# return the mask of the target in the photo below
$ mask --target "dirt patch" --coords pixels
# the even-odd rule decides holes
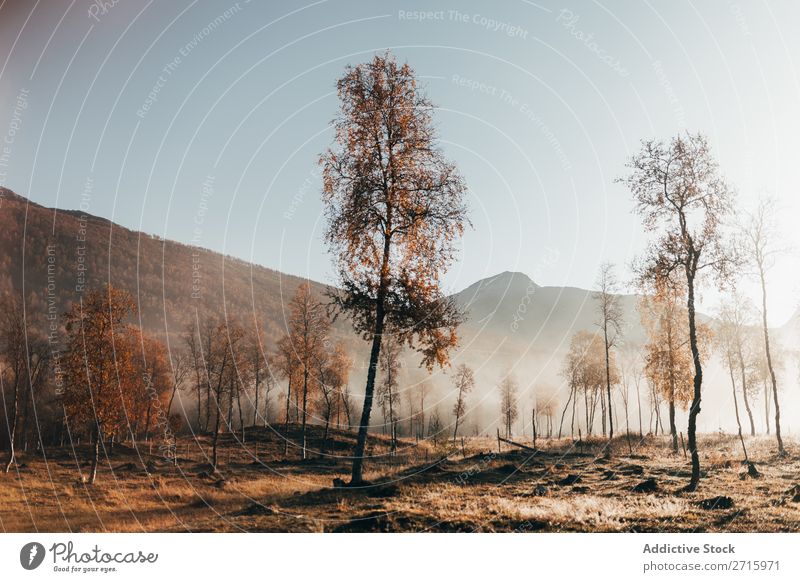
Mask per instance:
[[[705,510],[722,510],[729,509],[734,507],[734,502],[732,498],[727,496],[716,496],[710,498],[704,499],[697,503],[699,507]]]
[[[633,492],[640,493],[653,493],[658,491],[658,485],[657,481],[653,478],[649,478],[635,485],[632,489]]]
[[[581,476],[574,474],[570,474],[556,482],[560,486],[569,486],[581,482]]]

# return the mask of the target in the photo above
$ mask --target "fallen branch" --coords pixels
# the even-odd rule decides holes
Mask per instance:
[[[536,453],[540,452],[539,450],[507,439],[498,436],[498,440],[519,448]]]

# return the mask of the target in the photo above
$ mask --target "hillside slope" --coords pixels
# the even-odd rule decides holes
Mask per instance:
[[[104,219],[76,211],[64,211],[40,206],[3,188],[0,192],[0,268],[5,275],[0,283],[7,290],[12,287],[37,296],[44,310],[46,298],[52,297],[60,314],[81,295],[81,291],[109,282],[130,292],[137,301],[143,329],[160,335],[181,333],[190,325],[196,314],[234,317],[251,326],[255,316],[261,317],[268,333],[276,334],[284,328],[284,308],[302,279],[217,253],[127,229]],[[312,281],[315,291],[322,293],[325,287]]]

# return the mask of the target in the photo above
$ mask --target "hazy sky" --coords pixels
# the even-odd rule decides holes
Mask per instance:
[[[413,66],[439,110],[435,118],[444,151],[458,163],[468,183],[474,228],[464,238],[462,256],[446,280],[452,291],[504,270],[524,271],[540,284],[590,287],[603,259],[620,263],[622,276],[644,240],[627,191],[613,180],[624,174],[624,163],[644,137],[666,138],[682,130],[705,132],[745,207],[761,192],[780,197],[788,241],[800,247],[800,230],[795,227],[800,179],[800,39],[796,33],[800,7],[796,2],[481,2],[318,2],[133,1],[0,1],[0,183],[41,204],[70,208],[81,206],[128,227],[211,248],[290,273],[331,282],[331,262],[324,249],[318,156],[333,138],[330,123],[338,108],[334,85],[346,65],[358,63],[387,48]],[[782,324],[795,310],[800,293],[796,260],[784,259],[773,272],[773,324]]]

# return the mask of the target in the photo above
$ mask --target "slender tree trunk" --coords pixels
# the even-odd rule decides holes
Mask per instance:
[[[750,426],[751,436],[755,436],[755,429],[754,420],[747,393],[747,385],[746,368],[741,350],[740,348],[738,351],[738,359],[742,383],[742,390],[744,406],[748,415]]]
[[[177,466],[178,464],[178,445],[177,440],[174,434],[170,433],[170,438],[171,440],[170,447],[172,451],[174,465]],[[177,381],[173,386],[166,412],[167,422],[169,425],[169,420],[173,404],[177,391],[178,387],[179,387]]]
[[[777,382],[771,355],[769,330],[767,320],[767,297],[765,275],[763,266],[759,263],[759,268],[762,296],[762,312],[763,330],[765,346],[765,353],[770,377],[775,409],[775,430],[779,454],[783,455],[785,452],[781,434],[780,417],[780,407],[778,395]]]
[[[630,435],[629,415],[628,406],[628,398],[627,396],[624,403],[625,413],[626,429],[626,433],[629,438]]]
[[[678,438],[675,420],[676,409],[675,404],[674,395],[671,395],[669,403],[669,417],[670,431],[672,443],[672,449],[674,453],[678,453]]]
[[[601,428],[604,438],[607,434],[607,430],[606,401],[606,397],[602,387],[599,390],[600,395],[601,413]]]
[[[612,401],[610,369],[610,350],[608,340],[607,325],[604,325],[604,335],[606,374],[606,382],[607,396],[608,410],[609,432],[609,440],[613,439],[614,430],[612,408]]]
[[[306,434],[307,414],[307,403],[308,383],[309,373],[307,368],[304,364],[304,381],[303,388],[302,411],[302,458],[304,461],[307,457],[307,438]]]
[[[221,408],[219,400],[220,395],[218,390],[215,399],[217,403],[217,414],[215,414],[215,422],[212,443],[212,470],[216,471],[218,467],[218,440],[221,416]]]
[[[738,400],[736,392],[736,386],[732,359],[729,354],[728,358],[728,362],[731,382],[735,413],[738,431],[738,435],[740,439],[745,457],[745,461],[749,460],[743,436],[738,404]]]
[[[152,403],[152,397],[148,401],[148,405],[147,409],[145,425],[145,441],[148,442],[150,441],[150,429],[149,431],[151,419]]]
[[[575,430],[575,421],[577,401],[577,387],[575,388],[576,392],[573,398],[572,404],[571,423],[571,438],[574,438]]]
[[[174,383],[166,411],[167,419],[169,419],[171,412],[175,396],[176,396],[177,391],[178,387],[177,382],[175,385]]]
[[[94,437],[92,447],[92,462],[89,480],[88,481],[89,484],[94,484],[96,480],[99,462],[99,450],[102,437],[102,428],[96,424],[93,433]]]
[[[275,386],[272,384],[267,384],[267,388],[264,392],[264,428],[269,427],[269,394]]]
[[[258,409],[259,397],[259,374],[256,370],[255,377],[255,384],[254,388],[255,392],[255,401],[254,405],[252,426],[256,427],[257,423],[257,416],[259,408]],[[258,363],[255,364],[258,365]]]
[[[691,454],[692,466],[691,478],[687,490],[692,491],[696,490],[700,480],[700,462],[696,436],[697,418],[701,409],[702,383],[702,367],[698,344],[695,316],[694,273],[696,266],[697,258],[693,258],[692,273],[687,273],[688,298],[687,302],[690,346],[694,365],[693,397],[690,407],[687,433],[689,450]]]
[[[206,412],[204,424],[204,432],[207,432],[211,421],[211,398],[212,390],[210,384],[210,377],[209,380],[209,384],[207,387],[205,412]],[[217,403],[217,414],[221,413],[220,404],[221,403]]]
[[[382,300],[379,299],[376,311],[375,327],[370,355],[370,360],[365,390],[364,403],[358,433],[353,463],[351,481],[351,485],[360,485],[363,481],[363,463],[370,418],[374,395],[375,378],[380,353],[385,314]]]
[[[244,443],[246,439],[245,436],[245,426],[243,412],[241,402],[241,391],[238,387],[236,391],[237,406],[240,425],[242,443]]]
[[[20,435],[22,440],[21,446],[23,451],[27,451],[28,446],[29,423],[31,402],[33,397],[33,386],[32,381],[27,383],[27,388],[25,395],[25,404],[23,408],[22,423],[21,431]],[[31,376],[32,379],[35,375],[36,371]]]
[[[196,385],[197,397],[197,421],[198,429],[202,429],[203,425],[202,418],[202,391],[200,383],[199,376],[196,375],[196,379],[197,381]]]
[[[345,413],[347,425],[347,429],[350,430],[352,427],[352,421],[351,416],[350,403],[348,402],[345,408]],[[344,394],[343,396],[343,403],[344,401]]]
[[[584,394],[585,416],[585,427],[587,432],[587,436],[591,435],[590,431],[589,416],[589,410],[588,391],[587,387],[584,387]]]
[[[16,374],[13,391],[13,415],[11,425],[11,429],[9,432],[9,458],[5,468],[5,473],[9,473],[12,466],[16,459],[16,443],[18,419],[19,399],[19,374]]]
[[[231,381],[228,387],[228,402],[227,411],[226,428],[226,432],[230,433],[234,433],[233,424],[233,382]]]
[[[658,425],[657,420],[654,426],[654,420],[656,412],[655,398],[654,397],[652,386],[651,387],[651,392],[650,396],[651,402],[650,414],[649,423],[649,433],[655,434],[657,436],[658,429]],[[653,429],[655,425],[655,430]]]
[[[325,396],[326,400],[326,410],[324,415],[325,421],[323,439],[321,450],[321,453],[324,454],[327,449],[327,445],[329,433],[329,428],[333,413],[332,409],[333,401],[329,395]]]
[[[673,355],[675,351],[674,346],[672,330],[672,326],[670,323],[669,330],[668,348],[669,350],[669,362],[670,370],[669,374],[670,382],[669,405],[669,414],[670,432],[672,439],[672,449],[674,453],[678,453],[678,439],[677,430],[675,424],[675,390],[676,386],[675,377],[675,368]]]
[[[638,416],[640,431],[640,437],[644,436],[643,430],[642,417],[641,397],[640,394],[640,381],[636,383],[637,402],[638,412]]]
[[[418,424],[418,439],[424,439],[425,425],[425,419],[424,396],[424,389],[421,389],[420,396],[420,408]]]
[[[289,439],[288,434],[288,429],[290,414],[291,390],[292,381],[291,380],[292,375],[289,374],[286,399],[285,421],[284,426],[284,456],[288,455],[288,447]]]
[[[574,387],[570,386],[570,392],[561,416],[561,421],[559,427],[558,438],[560,439],[562,435],[563,423],[564,423],[565,415],[569,407],[571,401],[573,397]]]
[[[394,421],[394,396],[391,385],[392,381],[390,377],[388,388],[389,421],[390,438],[392,455],[396,452],[396,435]]]

